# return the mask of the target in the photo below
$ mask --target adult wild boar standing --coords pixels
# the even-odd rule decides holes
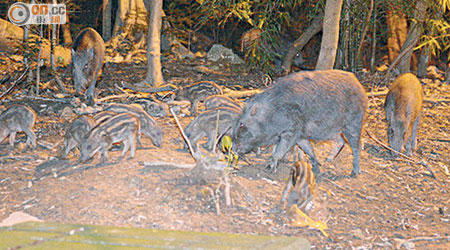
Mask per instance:
[[[77,95],[85,95],[86,98],[89,104],[93,104],[95,96],[95,86],[98,74],[102,66],[105,52],[105,46],[102,38],[93,28],[86,28],[81,31],[75,40],[72,47],[73,80]]]
[[[345,144],[344,135],[352,150],[353,156],[353,167],[352,176],[357,176],[360,170],[359,161],[361,147],[360,140],[363,121],[367,104],[367,98],[363,87],[352,73],[336,70],[299,72],[279,79],[268,89],[250,99],[245,108],[233,131],[233,148],[240,155],[247,153],[260,146],[275,144],[275,149],[269,162],[269,168],[275,172],[279,160],[296,144],[309,156],[313,166],[313,171],[316,175],[320,172],[319,163],[314,153],[310,140],[338,140],[342,148]]]
[[[388,138],[390,146],[399,153],[405,145],[406,154],[410,155],[411,150],[415,150],[416,147],[417,131],[420,118],[423,99],[422,86],[420,82],[414,74],[410,73],[406,73],[399,76],[393,83],[386,97],[385,106],[386,117],[388,125]]]

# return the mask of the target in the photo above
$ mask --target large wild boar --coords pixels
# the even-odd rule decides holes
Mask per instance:
[[[87,28],[82,30],[76,38],[73,44],[72,49],[73,79],[75,88],[77,95],[85,96],[89,104],[93,105],[95,96],[95,87],[98,74],[102,66],[105,52],[105,46],[102,38],[93,28]]]
[[[352,73],[338,70],[298,72],[279,79],[268,89],[250,99],[245,108],[233,131],[233,147],[238,154],[245,154],[260,146],[275,144],[275,149],[267,166],[274,172],[280,159],[296,144],[308,155],[312,163],[315,175],[320,172],[319,163],[314,153],[310,140],[333,140],[337,138],[342,148],[345,142],[342,136],[346,138],[352,150],[353,156],[353,167],[352,176],[357,176],[360,170],[359,161],[361,147],[360,140],[363,121],[367,104],[367,98],[363,87]]]
[[[391,147],[400,153],[404,145],[407,153],[405,154],[410,155],[411,151],[416,149],[417,131],[420,118],[423,99],[422,86],[416,76],[411,73],[406,73],[399,76],[393,83],[386,97],[385,105],[386,117],[388,125],[388,139]]]

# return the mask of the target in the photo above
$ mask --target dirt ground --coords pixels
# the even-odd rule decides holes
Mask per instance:
[[[66,129],[76,114],[63,115],[62,110],[69,104],[25,98],[27,91],[17,91],[2,103],[7,106],[13,103],[26,103],[37,111],[38,119],[34,129],[40,146],[35,150],[24,153],[25,135],[19,134],[14,152],[8,155],[7,140],[0,143],[0,221],[15,211],[23,211],[42,220],[69,223],[107,225],[161,229],[294,236],[303,237],[309,240],[315,249],[450,249],[450,150],[450,102],[426,101],[423,106],[422,120],[419,127],[418,148],[412,157],[426,162],[436,176],[435,180],[424,166],[401,159],[393,159],[386,150],[363,132],[362,139],[364,146],[361,156],[361,174],[356,178],[349,178],[352,164],[351,149],[347,146],[331,164],[324,161],[331,147],[328,143],[313,143],[321,164],[322,174],[317,178],[315,206],[316,218],[326,222],[328,238],[314,228],[288,226],[282,213],[275,213],[292,164],[292,157],[280,166],[274,175],[263,170],[268,154],[258,157],[254,153],[247,156],[249,163],[240,160],[240,168],[230,176],[232,205],[227,208],[222,191],[217,204],[212,193],[218,186],[219,173],[209,178],[200,178],[197,172],[180,166],[195,163],[189,153],[180,150],[183,146],[179,132],[171,117],[155,118],[164,131],[162,148],[154,147],[148,137],[142,137],[143,147],[137,149],[135,158],[118,162],[119,151],[111,151],[109,163],[103,166],[96,160],[86,164],[77,164],[78,152],[72,153],[66,162],[55,158]],[[261,87],[264,76],[239,72],[222,65],[208,65],[203,62],[177,63],[164,62],[164,80],[181,84],[203,80],[211,80],[230,88],[239,84],[248,89]],[[129,83],[140,81],[145,74],[145,64],[107,64],[97,87],[100,97],[121,93],[113,86],[123,81]],[[386,142],[386,125],[383,108],[384,96],[375,96],[370,99],[364,130],[377,139]],[[450,98],[450,85],[437,80],[423,79],[425,97],[433,99]],[[366,91],[386,91],[386,84],[374,82],[367,75],[359,74]],[[179,116],[184,127],[194,118]],[[52,90],[43,93],[52,99]]]

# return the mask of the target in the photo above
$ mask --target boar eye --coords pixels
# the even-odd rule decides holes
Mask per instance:
[[[88,64],[87,63],[84,67],[84,69],[87,69],[88,68]]]
[[[239,127],[241,128],[245,128],[245,125],[242,123],[241,122]]]

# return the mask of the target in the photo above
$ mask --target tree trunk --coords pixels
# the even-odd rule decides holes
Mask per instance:
[[[418,77],[425,77],[427,74],[427,69],[429,62],[430,54],[430,50],[428,46],[427,47],[423,47],[420,55],[418,67],[417,73]]]
[[[387,10],[387,15],[388,37],[388,52],[389,62],[392,63],[398,55],[401,47],[404,43],[406,39],[407,33],[407,23],[406,16],[402,13],[400,13],[395,10],[395,6],[390,6],[391,10]]]
[[[326,2],[324,18],[323,25],[323,33],[322,37],[321,48],[316,66],[316,70],[321,70],[332,69],[334,65],[336,54],[339,36],[339,28],[340,16],[343,0],[327,0]]]
[[[358,63],[364,64],[365,63],[361,62],[361,56],[362,48],[364,45],[365,38],[368,28],[370,24],[370,20],[372,15],[374,4],[374,0],[370,0],[370,7],[365,20],[364,27],[361,37],[360,44],[359,44],[356,56],[356,59]]]
[[[372,47],[370,67],[371,72],[374,72],[375,68],[376,52],[376,38],[377,26],[376,22],[377,18],[377,4],[376,0],[375,0],[374,5],[373,25],[372,36]]]
[[[320,31],[322,30],[322,24],[323,16],[321,13],[320,15],[314,18],[311,24],[301,36],[296,40],[294,42],[289,49],[283,59],[281,67],[282,69],[285,73],[289,73],[291,69],[291,66],[293,59],[297,53],[301,51],[303,48],[309,41],[315,35]]]
[[[156,87],[163,84],[163,80],[160,56],[161,58],[160,47],[160,43],[162,20],[162,8],[163,0],[150,0],[150,12],[148,28],[147,45],[147,57],[148,69],[146,77],[144,81],[149,84]]]
[[[112,4],[112,0],[103,0],[103,10],[102,29],[102,36],[105,42],[109,40],[111,37],[111,14]]]
[[[57,28],[58,24],[54,24],[52,25],[51,42],[51,50],[50,61],[51,67],[53,71],[56,71],[55,58],[55,52],[56,40],[56,36]],[[57,0],[53,0],[53,4],[57,4]],[[38,68],[40,64],[40,62],[39,61],[38,64]]]
[[[415,45],[419,40],[420,36],[422,32],[421,22],[423,21],[425,14],[426,8],[427,10],[426,0],[418,0],[415,7],[414,18],[415,20],[412,24],[407,37],[402,47],[401,51],[411,47],[406,53],[404,57],[401,58],[397,68],[399,69],[400,73],[410,72],[411,58],[413,51],[413,47],[409,46],[412,44]]]
[[[61,25],[61,30],[64,43],[62,44],[66,47],[71,47],[73,41],[71,33],[70,26],[69,15],[67,11],[66,14],[66,23]]]
[[[113,31],[113,37],[118,35],[122,28],[127,34],[132,26],[136,25],[140,25],[145,26],[147,22],[146,18],[147,14],[147,11],[144,4],[143,0],[118,0],[118,8],[117,12],[114,26]],[[152,2],[154,0],[149,0]]]

